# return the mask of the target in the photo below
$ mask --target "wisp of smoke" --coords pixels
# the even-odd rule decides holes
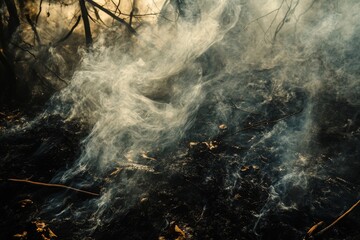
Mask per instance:
[[[219,134],[218,124],[225,123],[232,134],[225,136],[225,141],[244,146],[248,149],[241,157],[242,165],[256,163],[262,155],[271,162],[261,168],[272,180],[267,203],[258,214],[259,218],[254,229],[258,233],[260,224],[270,210],[296,208],[300,206],[308,192],[310,178],[323,178],[327,169],[318,169],[317,163],[321,155],[327,152],[318,143],[318,134],[325,129],[338,133],[345,132],[341,125],[357,121],[358,116],[339,111],[339,124],[328,115],[332,101],[342,102],[355,108],[359,108],[359,57],[358,50],[360,33],[359,24],[359,3],[355,1],[298,1],[294,0],[260,1],[212,0],[207,1],[185,1],[181,11],[169,3],[162,8],[163,16],[155,23],[139,28],[139,36],[129,43],[115,42],[106,47],[106,32],[99,36],[92,52],[85,54],[69,85],[53,98],[52,114],[60,114],[67,119],[77,119],[91,126],[91,132],[82,142],[83,150],[80,157],[72,167],[58,174],[54,180],[66,183],[72,181],[79,186],[89,186],[98,179],[104,179],[116,168],[132,167],[140,170],[135,175],[119,177],[102,189],[101,196],[73,212],[73,217],[81,218],[83,213],[92,212],[91,217],[96,226],[105,221],[110,221],[109,208],[114,215],[132,205],[145,190],[138,184],[144,171],[153,171],[151,154],[174,151],[185,138],[203,142]],[[228,185],[232,186],[234,177],[239,175],[240,169],[229,168]],[[243,131],[245,127],[261,121],[268,121],[268,125],[258,125],[259,130]],[[67,210],[59,199],[52,199],[48,205],[58,206],[66,216]],[[85,173],[93,177],[78,180]],[[356,129],[344,133],[355,135]],[[115,202],[125,198],[120,206]],[[347,125],[351,130],[355,127]]]
[[[205,83],[203,66],[195,61],[213,45],[220,41],[224,36],[236,23],[240,12],[240,6],[223,0],[197,4],[202,14],[196,19],[190,18],[191,11],[175,22],[167,22],[149,26],[139,30],[139,37],[132,43],[115,43],[111,46],[103,46],[106,39],[106,33],[98,39],[92,52],[85,54],[79,68],[75,73],[69,86],[62,90],[54,99],[56,106],[52,111],[69,120],[76,118],[92,126],[91,134],[83,140],[83,152],[73,167],[59,174],[55,179],[63,182],[69,182],[85,172],[90,173],[95,179],[104,178],[116,168],[132,167],[146,171],[153,171],[143,162],[149,152],[160,152],[171,147],[184,137],[188,129],[192,127],[198,108],[202,104],[204,96],[203,86]],[[127,179],[121,179],[121,185],[125,183],[126,189],[119,189],[119,183],[112,183],[108,188],[103,190],[99,199],[91,203],[97,206],[93,217],[97,223],[104,218],[103,214],[115,200],[119,194],[127,195],[126,204],[131,205],[132,199],[137,199],[136,193],[137,176]],[[77,179],[74,184],[81,186],[92,184],[84,180],[82,182]],[[170,11],[175,11],[172,6],[168,5]]]

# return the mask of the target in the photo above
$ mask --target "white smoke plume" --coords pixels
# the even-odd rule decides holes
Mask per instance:
[[[357,1],[298,1],[294,0],[258,1],[190,1],[183,5],[183,13],[170,3],[165,3],[158,21],[139,27],[137,36],[129,42],[109,42],[109,34],[105,31],[98,36],[93,51],[84,55],[69,85],[54,97],[53,113],[60,113],[67,119],[77,119],[91,126],[91,131],[84,141],[82,154],[72,167],[58,175],[55,180],[65,182],[72,182],[80,186],[89,186],[98,179],[106,178],[116,168],[132,167],[140,170],[132,176],[118,178],[102,190],[100,198],[77,210],[75,215],[81,217],[82,212],[93,211],[92,218],[97,225],[111,217],[106,214],[111,208],[114,213],[129,206],[145,191],[138,184],[144,171],[154,171],[152,162],[164,152],[176,154],[182,140],[207,141],[220,134],[219,124],[226,124],[229,132],[224,141],[244,146],[248,149],[241,157],[241,165],[255,164],[264,155],[271,162],[262,166],[262,170],[267,172],[272,182],[267,203],[259,213],[259,223],[269,210],[284,208],[297,208],[307,193],[309,178],[323,178],[326,169],[318,169],[322,149],[316,149],[318,133],[326,129],[340,134],[344,131],[342,127],[346,123],[352,131],[345,134],[358,134],[359,129],[351,126],[351,122],[356,122],[357,115],[350,116],[340,112],[339,122],[333,123],[328,113],[332,101],[341,101],[359,110],[359,55],[358,51],[360,32],[358,23],[360,6]],[[228,186],[232,186],[240,170],[229,167]],[[269,121],[266,127],[260,124],[257,131],[243,131],[247,127],[262,121]],[[78,177],[88,172],[94,179],[80,181]],[[117,207],[116,202],[120,195],[126,199],[123,206]],[[49,205],[54,204],[58,199],[53,199]]]

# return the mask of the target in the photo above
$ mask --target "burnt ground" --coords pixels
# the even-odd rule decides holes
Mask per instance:
[[[140,174],[139,188],[148,190],[126,210],[116,211],[116,204],[109,212],[114,218],[91,233],[85,232],[87,220],[77,222],[67,219],[59,219],[51,222],[43,213],[44,205],[51,195],[64,194],[69,196],[68,202],[76,207],[97,197],[64,189],[11,181],[9,179],[27,179],[47,183],[59,172],[70,167],[80,154],[81,148],[80,142],[90,130],[76,121],[64,123],[58,115],[40,119],[29,128],[16,132],[1,133],[0,142],[0,193],[0,239],[303,239],[309,228],[319,221],[329,224],[356,202],[359,195],[359,165],[355,154],[339,164],[325,158],[314,163],[332,169],[327,179],[312,178],[309,183],[309,192],[298,197],[303,198],[297,209],[277,209],[269,203],[273,175],[269,175],[268,167],[273,161],[265,155],[253,165],[241,165],[241,155],[248,150],[225,141],[226,133],[208,142],[198,142],[189,146],[189,142],[184,142],[181,148],[184,153],[175,158],[164,154],[151,164],[155,171],[144,171],[140,169],[123,169],[114,178],[132,177]],[[356,207],[352,212],[324,234],[315,239],[360,239],[360,210]],[[4,108],[1,112],[0,126],[4,129],[29,122],[36,114],[32,109],[18,110]],[[331,132],[324,131],[319,136],[320,142],[327,147],[329,153],[340,151],[335,147],[347,140],[347,150],[356,152],[358,147],[356,142]],[[99,180],[90,191],[99,192],[106,182]],[[259,217],[259,213],[263,212],[264,206],[268,206],[263,216]],[[233,169],[241,169],[235,176]],[[340,171],[340,166],[348,166],[344,170]],[[292,194],[298,194],[296,189],[292,189]],[[117,204],[122,204],[121,198]]]

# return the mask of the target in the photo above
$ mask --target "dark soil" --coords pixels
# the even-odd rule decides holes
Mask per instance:
[[[324,221],[328,224],[352,205],[359,195],[359,181],[357,175],[359,168],[357,161],[351,162],[344,160],[343,164],[347,164],[354,169],[353,176],[337,177],[336,171],[325,181],[314,178],[310,184],[310,192],[299,200],[302,204],[296,209],[287,209],[279,210],[271,207],[268,203],[272,181],[265,170],[272,160],[265,158],[258,160],[259,165],[241,166],[241,154],[248,149],[233,146],[223,139],[226,135],[220,136],[211,143],[216,147],[211,148],[205,143],[199,143],[188,146],[186,142],[181,149],[186,151],[179,157],[161,155],[153,165],[154,173],[133,169],[124,169],[118,177],[130,177],[140,174],[139,187],[147,190],[129,209],[118,211],[115,206],[108,213],[117,216],[90,234],[86,230],[87,221],[78,222],[62,219],[50,222],[42,212],[44,205],[51,195],[62,194],[70,195],[69,204],[80,206],[95,197],[63,189],[10,181],[9,179],[27,179],[47,183],[59,172],[70,167],[80,154],[81,148],[80,142],[90,130],[76,121],[65,122],[57,115],[34,122],[32,126],[16,132],[8,132],[0,136],[0,196],[0,239],[57,239],[51,233],[57,234],[58,239],[302,239],[309,228],[319,221]],[[322,239],[360,239],[360,209],[356,209],[324,235]],[[29,111],[2,109],[1,114],[0,125],[3,129],[28,123],[37,114]],[[339,136],[324,132],[319,138],[327,139],[321,142],[334,152],[339,141],[347,141]],[[99,192],[102,185],[106,185],[106,181],[94,183],[94,188],[85,190]],[[329,159],[324,159],[320,164],[336,168]],[[342,202],[330,192],[337,192],[343,196]],[[232,176],[234,168],[243,170],[237,175]],[[356,146],[349,141],[348,148],[356,151]],[[259,215],[264,209],[264,205],[268,207],[263,216]],[[39,229],[39,223],[45,223],[44,227]],[[292,194],[298,194],[294,188]],[[122,203],[120,199],[119,208]]]

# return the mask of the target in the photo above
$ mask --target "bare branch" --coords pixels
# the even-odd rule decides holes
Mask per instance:
[[[119,0],[117,4],[114,4],[116,3],[112,0],[111,1],[114,5],[116,7],[115,11],[115,15],[118,11],[121,15],[121,10],[119,8],[121,1],[122,0]]]
[[[99,9],[115,19],[121,23],[126,26],[126,27],[129,31],[131,33],[135,35],[137,35],[137,33],[135,29],[131,27],[131,25],[124,20],[120,18],[110,11],[92,0],[85,0],[88,2]]]
[[[294,7],[292,7],[292,5],[293,1],[292,0],[289,6],[287,3],[288,7],[287,11],[285,15],[278,25],[276,29],[273,37],[273,41],[277,40],[276,39],[277,34],[278,34],[284,25],[287,20],[288,22],[288,18],[290,14],[294,12],[299,3],[299,0],[297,0],[297,1]]]
[[[137,1],[135,0],[133,0],[132,9],[130,13],[129,25],[131,26],[132,24],[133,16],[136,11],[137,13]]]
[[[42,10],[42,6],[43,0],[40,0],[39,10],[35,20],[35,24],[37,25],[38,23],[38,19],[40,15]]]
[[[25,16],[27,21],[31,27],[34,33],[35,38],[37,43],[40,45],[41,45],[41,41],[39,35],[37,31],[36,26],[32,21],[29,15],[30,14],[26,14]]]
[[[70,37],[70,36],[78,25],[80,21],[81,17],[82,16],[78,16],[78,17],[75,24],[73,26],[70,30],[64,37],[59,40],[54,44],[55,46],[64,41],[68,38]]]

